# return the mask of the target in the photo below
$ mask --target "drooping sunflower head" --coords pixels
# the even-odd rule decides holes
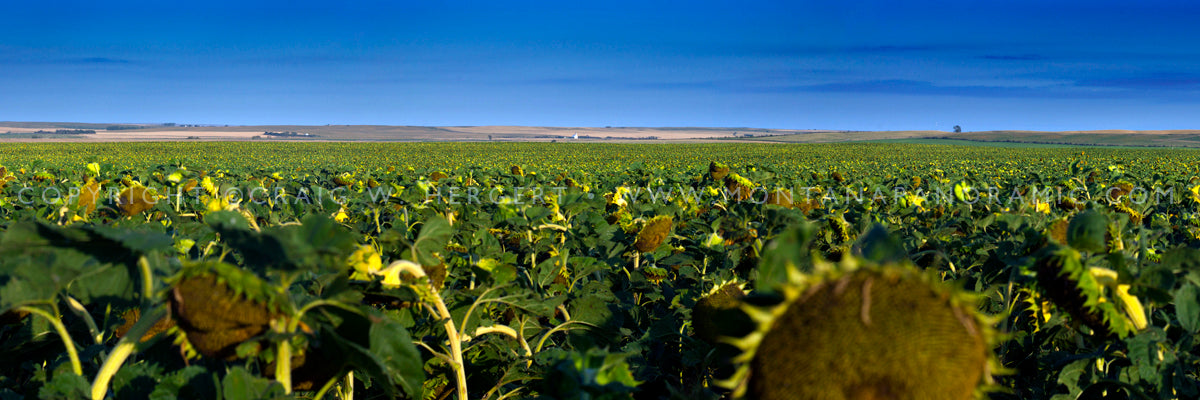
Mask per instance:
[[[85,214],[90,214],[95,210],[97,201],[100,199],[102,189],[101,184],[93,179],[89,178],[85,184],[81,186],[79,197],[77,200],[77,206]]]
[[[718,282],[710,291],[697,301],[692,310],[692,324],[694,337],[714,345],[718,343],[718,339],[725,331],[722,327],[722,322],[728,319],[727,314],[736,312],[746,294],[743,283],[734,281],[730,282]]]
[[[795,206],[793,202],[793,193],[789,190],[783,188],[779,188],[767,194],[766,200],[766,204],[775,205],[786,208],[792,208]]]
[[[725,177],[725,184],[727,192],[734,201],[743,201],[748,199],[752,196],[755,186],[753,182],[735,173],[731,173]]]
[[[673,225],[673,219],[669,216],[658,216],[647,221],[636,237],[635,246],[639,252],[651,252],[664,242],[671,230]]]
[[[231,359],[236,357],[238,345],[267,331],[271,320],[278,316],[279,302],[283,294],[252,273],[232,265],[216,262],[186,263],[180,273],[170,280],[171,286],[168,300],[170,304],[172,317],[186,337],[188,344],[200,353],[213,358]]]
[[[727,165],[713,161],[714,162],[710,162],[709,169],[708,167],[709,176],[712,180],[717,181],[723,180],[729,173],[729,168]]]
[[[1070,315],[1075,320],[1092,329],[1095,334],[1102,337],[1116,337],[1123,338],[1146,326],[1145,312],[1138,298],[1128,294],[1131,285],[1117,281],[1117,273],[1106,268],[1086,266],[1079,251],[1069,247],[1053,244],[1042,250],[1035,266],[1038,288],[1041,294],[1053,302],[1056,307]]]
[[[139,184],[135,183],[121,192],[117,201],[119,207],[124,215],[129,216],[137,215],[152,208],[158,201],[158,196],[155,191]]]
[[[845,182],[845,179],[842,174],[838,171],[834,171],[831,175],[831,178],[836,181],[836,182],[841,183]]]
[[[734,390],[734,396],[764,400],[783,399],[974,399],[992,386],[992,374],[1000,368],[992,349],[1000,336],[991,327],[996,320],[977,312],[976,297],[942,283],[936,276],[921,272],[908,263],[878,265],[857,257],[846,257],[837,265],[819,261],[810,275],[789,270],[789,281],[776,289],[778,303],[744,302],[741,308],[759,325],[757,330],[740,338],[722,338],[744,352],[734,360],[740,365],[737,374],[720,384]]]
[[[1064,244],[1067,243],[1067,230],[1069,221],[1065,216],[1054,220],[1049,223],[1045,229],[1046,236],[1058,243]]]

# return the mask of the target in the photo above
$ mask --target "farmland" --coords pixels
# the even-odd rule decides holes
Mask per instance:
[[[767,399],[796,383],[848,397],[947,384],[989,398],[1195,398],[1200,395],[1200,151],[1181,149],[971,147],[905,143],[763,144],[106,142],[107,143],[0,143],[0,396],[64,398],[244,398],[546,398],[718,399],[744,395]],[[860,371],[823,377],[779,375],[778,371],[804,371],[809,358]],[[949,348],[972,354],[962,367],[926,353]],[[927,341],[893,333],[922,332],[939,323]],[[816,324],[788,321],[826,321],[840,328],[832,335]]]

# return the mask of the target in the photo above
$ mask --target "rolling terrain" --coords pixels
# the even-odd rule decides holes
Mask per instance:
[[[220,141],[261,140],[318,141],[387,141],[410,142],[445,141],[489,141],[544,142],[563,140],[590,142],[711,142],[744,141],[790,143],[825,143],[867,141],[901,141],[913,143],[1005,146],[1054,145],[1081,146],[1160,147],[1200,147],[1200,130],[1144,130],[1061,131],[1057,132],[1008,130],[953,133],[933,130],[905,131],[867,131],[689,127],[542,127],[520,126],[450,126],[328,125],[319,126],[285,125],[220,126],[214,125],[134,124],[36,122],[0,122],[0,141],[166,141],[183,140]],[[94,130],[95,134],[73,134],[66,130]]]

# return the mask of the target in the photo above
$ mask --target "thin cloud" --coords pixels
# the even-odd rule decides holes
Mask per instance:
[[[1200,75],[1196,74],[1176,73],[1161,73],[1141,76],[1094,79],[1081,80],[1076,82],[1076,86],[1123,89],[1130,90],[1166,90],[1175,91],[1179,90],[1190,91],[1200,90]]]
[[[827,45],[789,44],[764,45],[758,44],[737,44],[717,45],[705,44],[696,51],[708,53],[767,56],[802,56],[840,54],[895,54],[949,52],[980,50],[984,47],[978,45],[956,44],[918,44],[914,45],[892,44],[858,45],[832,46]]]
[[[1010,61],[1038,61],[1045,60],[1045,57],[1035,54],[1025,54],[1021,55],[985,55],[978,58],[989,60]]]
[[[7,55],[0,54],[0,64],[21,65],[67,65],[86,66],[109,65],[133,65],[138,63],[129,59],[99,56],[91,57],[57,57],[38,55],[11,54]]]
[[[131,60],[106,57],[85,57],[81,58],[69,58],[61,60],[66,63],[87,64],[129,64],[133,62]]]

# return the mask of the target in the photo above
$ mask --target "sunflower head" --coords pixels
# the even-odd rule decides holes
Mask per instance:
[[[647,221],[636,237],[635,246],[639,252],[651,252],[664,242],[671,230],[674,222],[670,216],[658,216]]]
[[[117,202],[120,209],[124,215],[129,216],[137,215],[152,208],[158,201],[158,194],[153,190],[136,183],[121,192]],[[92,205],[94,210],[94,198]]]
[[[169,300],[172,315],[191,347],[208,357],[227,359],[236,358],[238,345],[267,331],[271,320],[278,316],[280,292],[252,273],[232,265],[216,262],[186,263],[178,275],[171,279],[172,286],[169,293]]]
[[[712,180],[717,181],[723,180],[729,173],[729,168],[727,165],[713,161],[710,164],[708,170],[709,176]]]
[[[77,202],[78,208],[82,210],[84,214],[90,214],[95,210],[97,201],[100,199],[101,189],[101,184],[93,179],[89,178],[87,182],[80,188],[80,193]]]
[[[1145,326],[1145,315],[1139,300],[1128,294],[1129,285],[1117,281],[1115,272],[1104,268],[1084,266],[1080,252],[1070,247],[1055,244],[1044,248],[1034,267],[1039,291],[1059,309],[1065,311],[1075,320],[1092,329],[1095,334],[1102,337],[1116,337],[1123,338]]]
[[[724,337],[720,339],[743,350],[734,361],[740,366],[734,376],[720,384],[734,390],[735,396],[764,400],[781,399],[972,399],[992,387],[992,373],[1000,368],[992,349],[1000,336],[991,328],[995,319],[978,313],[975,296],[945,284],[933,274],[923,273],[908,263],[874,264],[859,257],[845,257],[838,265],[818,260],[812,273],[804,274],[789,267],[788,280],[777,288],[775,301],[746,301],[739,307],[759,325],[755,331],[739,338]]]
[[[795,206],[793,202],[793,193],[787,189],[779,188],[767,194],[766,200],[766,204],[775,205],[786,208],[792,208]]]
[[[734,201],[743,201],[749,199],[752,195],[755,185],[753,182],[735,173],[728,174],[724,180],[727,192]]]
[[[746,294],[743,283],[735,282],[719,283],[703,297],[698,300],[692,310],[692,324],[694,337],[714,345],[718,343],[718,339],[724,331],[722,322],[728,314],[736,312]]]

